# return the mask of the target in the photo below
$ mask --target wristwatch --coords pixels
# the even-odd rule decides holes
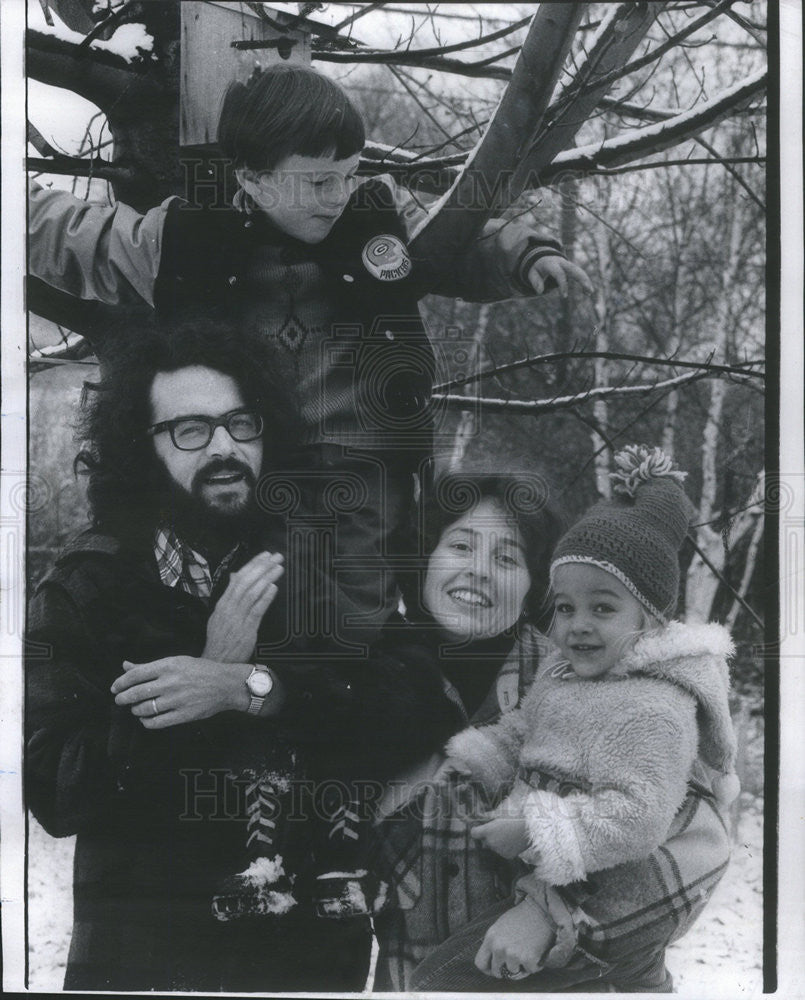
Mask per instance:
[[[246,681],[246,685],[251,699],[247,710],[249,714],[258,715],[266,699],[274,687],[274,680],[268,668],[262,665],[255,665]]]

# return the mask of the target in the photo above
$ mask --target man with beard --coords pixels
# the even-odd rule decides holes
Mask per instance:
[[[260,347],[226,326],[200,320],[120,340],[98,385],[87,387],[83,430],[92,526],[67,545],[33,597],[28,618],[26,795],[32,812],[52,836],[77,835],[74,877],[74,925],[64,989],[248,991],[362,990],[367,975],[371,935],[368,919],[323,921],[301,903],[282,916],[250,916],[232,923],[215,921],[209,902],[243,854],[244,796],[231,762],[245,760],[255,747],[276,745],[345,759],[381,756],[390,771],[436,748],[455,725],[454,712],[433,672],[389,660],[330,663],[259,662],[261,648],[271,637],[271,607],[282,584],[283,562],[269,520],[257,504],[261,472],[282,468],[282,445],[294,443],[293,421]]]

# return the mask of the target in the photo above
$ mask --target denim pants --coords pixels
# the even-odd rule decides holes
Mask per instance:
[[[568,992],[673,992],[671,977],[664,965],[665,948],[663,944],[654,951],[644,951],[625,957],[616,965],[607,968],[583,957],[575,958],[565,968],[545,969],[532,975],[514,980],[498,979],[482,973],[473,963],[487,930],[514,903],[511,899],[497,904],[439,946],[418,965],[411,978],[410,990],[416,992],[502,992],[525,993]]]

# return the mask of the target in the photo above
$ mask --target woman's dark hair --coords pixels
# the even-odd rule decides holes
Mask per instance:
[[[263,416],[264,465],[282,462],[282,450],[299,439],[295,406],[276,376],[269,345],[226,322],[201,316],[163,324],[124,328],[107,333],[99,383],[84,383],[78,431],[83,446],[74,463],[75,469],[88,473],[87,494],[94,526],[119,538],[132,538],[154,529],[164,497],[165,479],[154,450],[152,438],[145,433],[152,421],[150,391],[155,375],[195,365],[208,367],[235,379],[248,405],[258,406]]]
[[[525,602],[523,618],[530,623],[544,625],[548,604],[550,556],[564,530],[562,519],[551,503],[546,479],[537,472],[519,473],[462,474],[449,472],[436,480],[421,506],[420,534],[424,555],[430,557],[445,530],[484,500],[492,500],[509,516],[519,529],[525,548],[526,565],[531,578],[531,585]]]
[[[365,134],[362,118],[344,91],[332,80],[310,68],[293,65],[276,65],[255,74],[246,84],[232,83],[226,92],[219,119],[218,144],[236,168],[248,167],[253,170],[272,170],[281,160],[291,155],[318,157],[330,154],[340,161],[363,149]]]

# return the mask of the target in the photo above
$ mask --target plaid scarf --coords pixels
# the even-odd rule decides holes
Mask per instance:
[[[186,592],[203,600],[208,601],[215,587],[228,571],[241,546],[240,542],[225,556],[213,574],[207,560],[179,538],[171,528],[157,527],[154,536],[154,552],[161,581],[164,585],[172,588],[178,586]]]

